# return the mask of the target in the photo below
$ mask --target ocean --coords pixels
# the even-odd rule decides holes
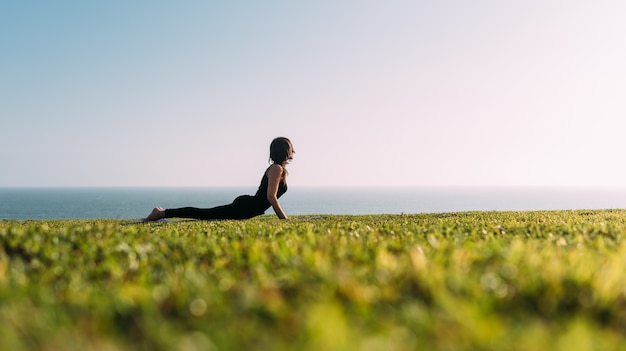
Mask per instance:
[[[430,188],[300,188],[292,186],[281,199],[281,205],[288,215],[326,214],[362,215],[367,214],[436,213],[474,211],[516,211],[539,210],[602,209],[626,208],[626,188],[613,189],[603,188]],[[209,207],[230,203],[236,196],[243,194],[253,194],[256,189],[250,188],[0,188],[0,220],[88,219],[132,219],[145,217],[154,206],[173,208],[186,206]],[[270,208],[266,214],[274,213]]]

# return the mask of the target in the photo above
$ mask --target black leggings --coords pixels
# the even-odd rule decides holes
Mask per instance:
[[[231,204],[219,206],[211,208],[203,208],[187,207],[165,210],[165,218],[190,218],[204,220],[235,219],[248,219],[263,214],[268,207],[265,207],[256,197],[248,195],[243,195],[236,198]]]

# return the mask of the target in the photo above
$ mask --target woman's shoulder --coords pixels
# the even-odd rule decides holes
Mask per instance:
[[[282,179],[284,175],[285,172],[284,167],[279,164],[271,164],[267,169],[265,173],[265,175],[269,178],[277,178]]]
[[[283,170],[283,166],[282,166],[279,164],[272,164],[267,168],[266,173],[268,175],[272,173],[277,174],[282,174]]]

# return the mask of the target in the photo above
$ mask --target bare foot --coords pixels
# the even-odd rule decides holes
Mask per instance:
[[[155,208],[154,208],[150,214],[143,220],[145,221],[156,221],[165,217],[165,212],[163,208],[159,207]]]

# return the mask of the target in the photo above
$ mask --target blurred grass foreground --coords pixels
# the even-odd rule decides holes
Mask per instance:
[[[127,225],[115,220],[47,221],[0,221],[0,350],[421,350],[626,350],[626,210],[594,211],[490,212],[402,215],[297,217],[285,222],[266,215],[249,221],[187,222]]]

